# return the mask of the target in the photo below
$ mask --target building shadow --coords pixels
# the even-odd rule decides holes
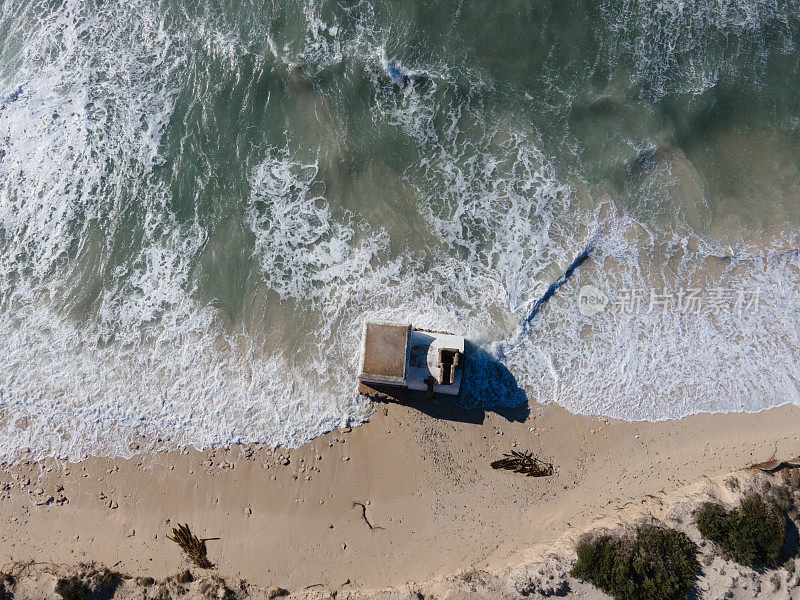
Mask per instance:
[[[395,403],[407,406],[434,418],[478,425],[484,422],[486,413],[496,413],[509,421],[524,422],[530,414],[527,395],[519,385],[511,372],[495,356],[471,342],[465,340],[465,363],[460,394],[456,397],[436,393],[431,397],[422,392],[399,391],[395,388],[385,386],[369,385],[377,394],[372,398],[378,401]]]
[[[466,363],[460,396],[456,399],[461,406],[496,413],[509,421],[524,422],[530,414],[528,398],[524,389],[519,386],[515,377],[502,362],[493,354],[471,342],[465,341]]]

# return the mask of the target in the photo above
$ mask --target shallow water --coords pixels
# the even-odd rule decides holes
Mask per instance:
[[[790,2],[594,1],[566,7],[557,2],[106,2],[5,0],[0,15],[0,405],[3,415],[0,457],[11,459],[23,451],[75,459],[190,443],[200,447],[241,441],[295,446],[339,424],[360,422],[370,410],[352,391],[360,324],[364,318],[397,319],[458,332],[500,357],[530,401],[555,402],[574,412],[653,421],[705,411],[755,411],[799,400],[797,328],[800,232],[800,94],[797,84],[800,5]],[[592,238],[593,254],[523,328],[530,308]],[[489,405],[518,404],[517,388],[476,383],[461,401]],[[599,313],[581,314],[578,292],[590,284],[609,301]],[[676,308],[679,289],[700,288],[699,313]],[[642,305],[624,302],[628,291],[641,289]],[[757,306],[738,298],[738,291],[759,293]],[[673,304],[649,303],[666,289]]]

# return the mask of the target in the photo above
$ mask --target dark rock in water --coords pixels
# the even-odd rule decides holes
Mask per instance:
[[[596,242],[596,238],[592,238],[587,244],[580,254],[576,257],[561,276],[549,286],[545,292],[534,304],[524,322],[524,326],[528,326],[535,317],[542,306],[554,295],[555,291],[567,281],[578,267],[584,262],[588,260]]]
[[[387,62],[385,66],[386,70],[393,82],[398,84],[402,84],[405,77],[405,73],[393,62]]]
[[[426,83],[429,79],[425,74],[421,73],[408,71],[399,64],[392,61],[387,61],[384,66],[392,82],[404,88],[410,86]]]

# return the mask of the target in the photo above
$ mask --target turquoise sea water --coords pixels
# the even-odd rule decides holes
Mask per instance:
[[[364,318],[396,319],[463,333],[490,353],[503,347],[505,364],[533,402],[555,402],[579,413],[655,421],[705,411],[753,411],[800,400],[797,326],[800,234],[800,3],[750,0],[538,2],[331,2],[3,1],[0,15],[0,457],[12,458],[28,447],[38,456],[82,457],[91,453],[128,455],[133,449],[249,442],[295,445],[337,425],[366,418],[370,408],[352,390],[360,325]],[[539,312],[522,337],[519,330],[532,305],[592,238],[594,254]],[[699,288],[706,304],[696,313],[649,303],[651,288],[674,299],[679,288]],[[577,295],[586,284],[605,293],[610,303],[596,315],[581,314]],[[617,310],[629,290],[640,290],[646,297],[641,310]],[[759,291],[759,305],[736,310],[738,290]],[[710,289],[730,292],[729,306],[712,310]],[[512,401],[495,390],[462,400],[501,403]]]

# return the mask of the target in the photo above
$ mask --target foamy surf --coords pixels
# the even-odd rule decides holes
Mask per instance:
[[[791,92],[763,66],[791,73],[797,15],[787,7],[730,2],[721,15],[709,4],[658,3],[656,12],[605,4],[597,43],[575,59],[569,30],[557,52],[540,54],[535,35],[496,37],[491,45],[475,43],[491,32],[491,16],[478,27],[469,14],[447,22],[386,13],[387,7],[299,2],[264,11],[244,3],[235,10],[170,2],[94,6],[74,0],[54,6],[6,1],[0,16],[0,341],[1,460],[51,456],[72,459],[193,445],[201,448],[246,441],[295,447],[337,426],[368,419],[371,407],[353,392],[359,329],[363,319],[398,320],[466,335],[482,357],[463,404],[489,406],[553,401],[576,413],[646,420],[672,419],[700,412],[756,411],[799,400],[797,387],[799,339],[795,327],[800,266],[793,248],[800,219],[791,201],[797,175],[791,167]],[[759,307],[744,311],[617,310],[627,289],[671,294],[687,288],[760,290]],[[750,178],[767,199],[751,211],[732,191],[731,174],[747,168],[748,159],[723,154],[744,125],[755,128],[745,139],[780,154],[771,167],[780,177]],[[753,115],[717,88],[722,83],[771,98],[770,113]],[[608,305],[590,315],[580,311],[580,289],[590,285]],[[482,384],[488,373],[501,348],[509,386]],[[730,122],[719,123],[707,106],[728,105]],[[518,43],[518,61],[502,60],[508,40]],[[588,241],[592,240],[589,259],[570,269]],[[532,28],[523,17],[503,27]],[[656,42],[641,44],[642,29]]]

